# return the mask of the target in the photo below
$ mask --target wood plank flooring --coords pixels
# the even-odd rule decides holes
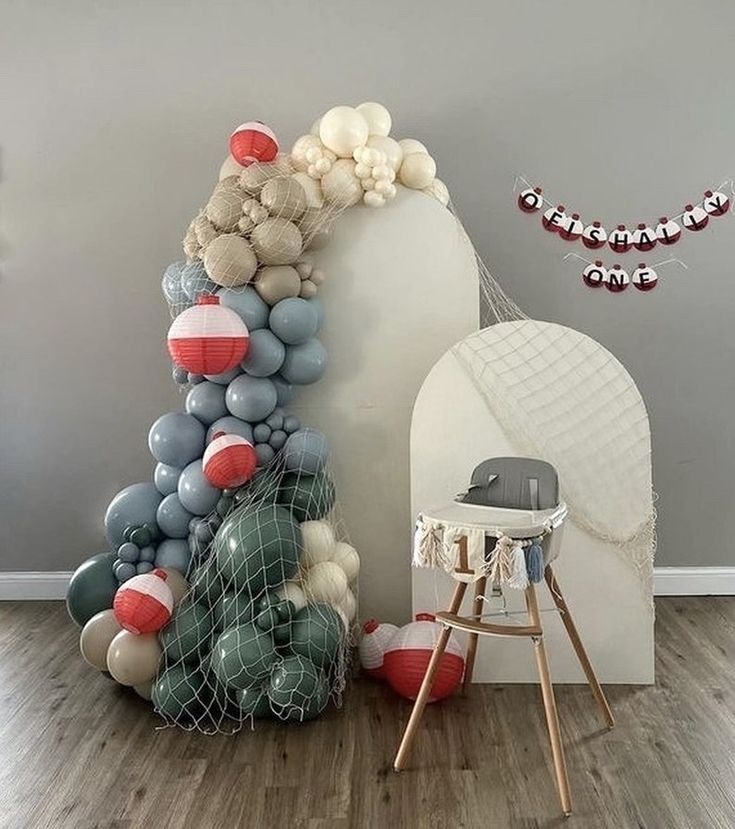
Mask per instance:
[[[575,810],[568,823],[560,816],[538,688],[533,686],[473,686],[467,694],[428,708],[408,771],[396,776],[390,762],[411,708],[379,684],[357,679],[348,689],[344,706],[309,724],[288,726],[267,722],[233,737],[208,737],[171,729],[159,730],[149,705],[88,668],[77,652],[77,630],[67,618],[62,602],[0,603],[0,828],[5,829],[177,828],[262,827],[321,829],[487,827],[529,829],[558,826],[663,829],[730,829],[735,826],[735,599],[691,598],[657,601],[657,686],[645,688],[610,686],[606,689],[618,722],[614,732],[601,732],[597,710],[587,686],[559,686],[557,694]]]

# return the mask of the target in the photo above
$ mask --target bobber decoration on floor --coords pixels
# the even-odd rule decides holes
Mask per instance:
[[[242,124],[229,136],[229,152],[210,198],[190,224],[183,243],[186,259],[167,266],[161,284],[172,318],[167,340],[174,381],[185,394],[182,410],[162,414],[149,429],[148,445],[155,464],[150,480],[126,486],[111,500],[104,518],[107,550],[85,561],[71,578],[67,599],[70,616],[81,628],[80,647],[86,662],[149,701],[167,724],[209,732],[231,732],[261,717],[300,722],[318,716],[331,701],[338,702],[344,687],[350,646],[355,641],[360,556],[347,539],[340,521],[326,435],[305,425],[287,408],[302,386],[317,382],[327,369],[327,354],[318,336],[326,320],[321,294],[330,281],[317,261],[340,212],[352,206],[386,207],[401,187],[420,190],[446,206],[450,197],[424,144],[412,138],[392,139],[390,113],[378,103],[332,107],[284,154],[272,129],[256,119]]]
[[[682,228],[695,233],[708,227],[711,218],[723,216],[733,210],[735,191],[732,180],[726,180],[718,188],[705,190],[699,202],[686,204],[683,210],[671,217],[663,216],[656,222],[639,222],[634,225],[617,224],[613,229],[606,229],[598,219],[586,223],[577,212],[570,213],[565,206],[548,199],[541,187],[531,185],[525,178],[518,176],[515,183],[525,185],[517,197],[517,205],[522,212],[529,214],[541,212],[541,225],[547,231],[568,242],[580,240],[585,248],[599,251],[606,248],[618,255],[631,252],[648,253],[658,246],[672,246],[682,239]],[[659,284],[656,267],[673,262],[683,265],[679,259],[671,259],[653,264],[639,263],[631,273],[619,263],[606,267],[601,259],[590,260],[576,254],[587,266],[582,273],[582,281],[588,287],[594,288],[604,286],[611,293],[621,293],[631,285],[643,292],[649,292]]]
[[[435,646],[442,631],[442,627],[431,613],[416,614],[415,621],[400,628],[373,620],[365,621],[359,646],[360,663],[364,673],[376,679],[384,679],[398,695],[413,701],[418,694]],[[465,662],[462,648],[456,637],[452,634],[439,664],[428,702],[435,702],[454,694],[462,684]]]

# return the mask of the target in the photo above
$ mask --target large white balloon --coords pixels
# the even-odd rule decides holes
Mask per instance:
[[[382,105],[376,102],[365,102],[357,106],[357,111],[361,113],[367,122],[370,135],[381,136],[388,136],[391,130],[392,120],[389,111]]]
[[[403,156],[403,150],[398,142],[388,136],[370,135],[367,141],[367,146],[381,151],[385,154],[387,164],[395,171],[399,170]]]
[[[424,189],[430,186],[433,181],[436,174],[436,164],[432,157],[423,153],[413,153],[405,156],[401,165],[399,172],[399,179],[404,185],[413,189]]]
[[[343,158],[350,158],[356,148],[365,144],[369,135],[369,128],[366,119],[356,109],[346,106],[338,106],[331,109],[322,117],[319,127],[319,135],[324,146],[331,150],[337,155]]]
[[[403,152],[404,156],[414,153],[421,153],[428,154],[428,151],[425,145],[421,142],[415,139],[409,138],[402,139],[398,142]]]

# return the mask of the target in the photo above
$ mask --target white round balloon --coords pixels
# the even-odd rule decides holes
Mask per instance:
[[[424,189],[430,186],[433,181],[436,174],[436,164],[432,157],[424,153],[413,153],[408,155],[405,155],[399,171],[399,179],[404,185],[413,189]]]
[[[364,102],[357,106],[357,111],[361,113],[367,122],[370,135],[381,136],[388,136],[390,132],[392,123],[391,116],[387,108],[376,102]]]
[[[309,161],[307,158],[307,153],[314,148],[321,148],[321,141],[316,135],[308,134],[299,137],[294,144],[291,151],[291,161],[294,167],[298,171],[306,171],[309,165]]]
[[[321,179],[322,192],[326,200],[337,207],[348,207],[357,203],[361,199],[363,192],[361,181],[355,174],[355,162],[350,158],[340,158],[332,165],[330,170]]]
[[[369,130],[367,121],[356,109],[346,106],[337,106],[329,110],[322,118],[319,125],[319,137],[324,145],[342,158],[351,158],[353,153],[356,148],[365,144],[368,138]]]
[[[356,599],[354,593],[348,588],[338,606],[339,609],[343,611],[350,624],[353,621],[356,615],[357,607]]]
[[[282,599],[291,601],[295,608],[296,613],[307,605],[307,601],[305,594],[300,585],[295,582],[287,581],[277,588],[275,592]]]
[[[324,561],[316,564],[307,571],[303,583],[303,589],[308,599],[315,602],[323,602],[336,605],[340,604],[348,588],[347,577],[340,566],[330,561]]]
[[[331,553],[330,560],[339,565],[343,570],[349,582],[353,582],[356,578],[359,572],[360,566],[360,559],[358,554],[354,547],[345,542],[337,542]]]
[[[442,205],[447,206],[450,199],[450,195],[447,187],[444,182],[437,178],[435,178],[431,184],[426,188],[425,187],[424,192],[436,198]]]
[[[415,153],[421,153],[428,154],[428,150],[424,144],[416,139],[408,138],[398,141],[404,155],[403,156]]]
[[[399,169],[403,156],[403,150],[398,142],[388,136],[370,135],[367,141],[367,147],[377,149],[383,152],[386,158],[387,163],[395,172]]]
[[[300,526],[303,549],[301,563],[303,567],[309,568],[318,563],[330,560],[334,554],[336,542],[334,533],[332,528],[327,522],[319,520],[302,522]]]

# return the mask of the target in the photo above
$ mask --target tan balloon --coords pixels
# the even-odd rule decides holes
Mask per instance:
[[[222,164],[219,173],[219,181],[233,176],[239,176],[244,169],[229,153],[228,155]]]
[[[268,266],[260,269],[256,275],[253,286],[263,300],[270,305],[274,305],[282,299],[299,296],[301,288],[301,281],[298,273],[292,266],[286,265],[279,266]]]
[[[206,218],[218,229],[226,232],[235,231],[242,214],[242,207],[246,194],[238,187],[236,178],[229,178],[217,183],[205,209]]]
[[[140,685],[153,679],[157,672],[162,651],[156,634],[134,634],[126,630],[122,630],[112,639],[107,654],[107,668],[113,678],[121,684],[131,686]]]
[[[264,265],[279,265],[293,263],[302,252],[303,244],[302,236],[297,226],[293,223],[285,219],[274,217],[265,220],[256,226],[251,233],[251,242],[259,261]]]
[[[84,625],[80,637],[80,650],[83,657],[91,666],[99,670],[107,670],[107,652],[111,642],[122,629],[115,618],[113,610],[109,609],[100,612],[95,615]]]
[[[305,193],[307,208],[319,208],[323,207],[324,199],[319,180],[314,179],[308,176],[306,172],[298,172],[293,175],[293,179],[299,182]]]
[[[319,250],[326,246],[330,237],[333,214],[329,209],[321,210],[312,208],[308,208],[298,223],[304,242],[306,248],[310,250]]]
[[[178,571],[172,568],[162,568],[167,575],[166,584],[171,590],[174,600],[175,607],[187,593],[189,590],[189,584],[182,574]]]
[[[257,261],[253,250],[246,240],[235,234],[223,234],[209,243],[204,252],[204,264],[206,272],[212,281],[224,287],[233,287],[246,284],[251,280],[257,268]]]
[[[239,183],[241,188],[251,195],[255,196],[259,195],[264,184],[273,178],[278,176],[289,175],[292,171],[290,163],[287,157],[283,155],[279,155],[275,161],[270,163],[256,163],[244,168],[240,176]]]
[[[322,191],[327,202],[339,207],[348,207],[357,203],[362,199],[363,191],[361,180],[355,174],[355,162],[348,158],[341,158],[334,163],[329,171],[321,178]]]
[[[312,298],[316,296],[318,291],[317,285],[309,279],[302,281],[299,295],[301,298],[308,299]]]
[[[307,206],[306,194],[300,182],[293,177],[278,177],[266,182],[261,191],[260,202],[268,211],[271,215],[290,220],[295,220],[300,218]]]
[[[152,696],[152,681],[148,681],[138,685],[133,686],[133,689],[138,696],[145,700],[150,701]]]

